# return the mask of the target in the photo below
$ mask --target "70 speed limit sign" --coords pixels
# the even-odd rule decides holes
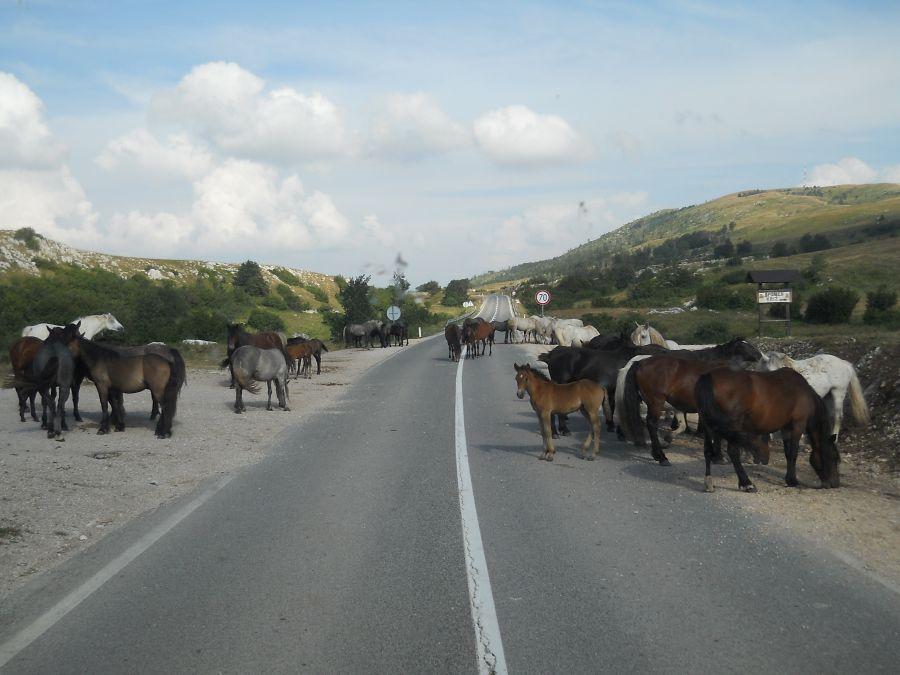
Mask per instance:
[[[540,290],[535,294],[535,299],[538,304],[542,306],[546,305],[551,301],[551,296],[549,292],[545,290]]]

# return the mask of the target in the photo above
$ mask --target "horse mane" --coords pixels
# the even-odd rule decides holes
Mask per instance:
[[[651,326],[649,326],[649,332],[651,343],[662,346],[666,346],[666,342],[664,337],[658,330]]]
[[[530,372],[536,376],[537,378],[546,382],[551,382],[550,378],[546,374],[539,370],[533,368],[532,369],[530,365],[526,364],[526,366]]]
[[[92,358],[101,357],[108,358],[114,360],[125,358],[123,354],[112,348],[80,336],[78,337],[79,349],[89,354]]]
[[[829,456],[821,456],[825,466],[830,466],[835,465],[841,461],[840,454],[836,444],[827,442],[832,433],[832,423],[826,406],[822,398],[812,390],[814,398],[814,414],[808,425],[813,427],[819,435],[819,442],[820,448],[827,448],[829,452]]]

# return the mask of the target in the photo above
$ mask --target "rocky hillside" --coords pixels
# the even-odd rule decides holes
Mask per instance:
[[[240,265],[234,263],[188,260],[172,260],[117,256],[80,250],[27,231],[0,230],[0,274],[17,271],[32,275],[40,275],[42,267],[66,264],[82,268],[101,268],[119,275],[123,278],[129,278],[136,274],[143,274],[154,280],[168,279],[176,283],[192,281],[199,278],[217,278],[222,281],[232,278]],[[271,285],[280,281],[275,271],[286,270],[299,279],[302,284],[320,288],[332,299],[338,291],[332,276],[304,270],[282,266],[260,265],[264,275]]]

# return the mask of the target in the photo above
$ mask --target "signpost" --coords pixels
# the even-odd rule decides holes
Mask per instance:
[[[747,282],[757,283],[758,329],[758,335],[762,336],[762,327],[764,323],[784,323],[787,336],[791,336],[791,304],[793,300],[793,293],[789,283],[799,281],[801,277],[797,270],[752,270],[747,272]],[[785,304],[784,318],[763,319],[763,307],[767,304]],[[781,289],[763,288],[767,284],[777,284],[783,284]]]
[[[541,315],[543,318],[543,310],[544,306],[548,304],[551,300],[551,296],[549,292],[545,290],[540,290],[535,294],[535,298],[536,302],[540,305],[541,309]]]
[[[395,321],[399,319],[402,314],[402,312],[400,308],[394,305],[387,308],[386,313],[387,318],[391,321]]]

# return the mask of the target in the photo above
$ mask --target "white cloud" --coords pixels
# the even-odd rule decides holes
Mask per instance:
[[[562,253],[602,234],[649,211],[649,199],[647,193],[641,191],[620,193],[573,203],[543,205],[512,216],[501,222],[489,235],[490,242],[503,241],[504,247],[491,246],[486,258],[492,270],[531,260],[546,259]]]
[[[465,128],[451,119],[440,107],[433,98],[423,93],[408,94],[392,94],[383,101],[376,112],[369,131],[369,143],[372,154],[401,158],[418,158],[433,154],[439,154],[463,147],[470,143],[470,137]]]
[[[385,247],[392,247],[395,243],[395,238],[392,233],[385,229],[375,214],[368,214],[364,216],[362,226],[365,233],[370,239]]]
[[[198,131],[224,151],[248,158],[287,163],[306,162],[347,155],[353,151],[352,138],[344,127],[343,116],[339,108],[321,93],[303,94],[288,86],[265,92],[265,81],[234,63],[212,62],[196,66],[173,90],[157,95],[154,99],[151,112],[153,119],[187,126]]]
[[[31,227],[49,237],[75,245],[94,245],[100,240],[96,229],[97,215],[82,188],[67,167],[46,170],[24,169],[10,169],[0,170],[0,229],[16,229],[22,227]]]
[[[0,168],[9,167],[39,169],[46,169],[58,166],[62,161],[65,149],[55,140],[44,119],[44,109],[42,101],[29,87],[9,73],[0,72]]]
[[[807,179],[802,185],[807,186],[828,186],[848,184],[858,184],[884,182],[900,182],[900,165],[889,166],[879,171],[857,157],[846,157],[835,163],[817,165],[811,170]]]
[[[145,129],[137,129],[125,135],[110,141],[95,161],[106,170],[129,169],[163,177],[175,176],[181,178],[195,179],[208,172],[212,166],[212,155],[206,147],[197,144],[185,133],[171,135],[165,143],[160,142],[155,136]]]
[[[522,105],[514,105],[486,113],[474,121],[473,128],[476,141],[483,151],[494,161],[501,164],[534,166],[582,161],[594,154],[590,143],[579,135],[564,119],[555,115],[541,115]]]

